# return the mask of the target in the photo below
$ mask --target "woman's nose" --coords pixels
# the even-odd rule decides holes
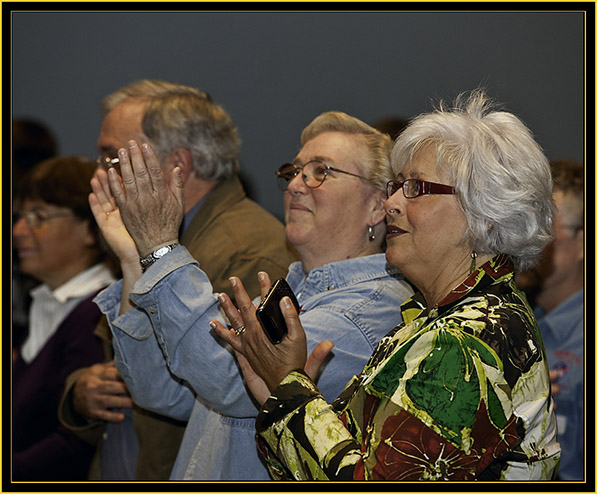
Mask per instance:
[[[289,193],[293,194],[300,193],[304,193],[307,188],[303,178],[303,174],[301,169],[290,181],[287,189]]]
[[[394,215],[399,214],[403,211],[403,207],[401,199],[404,199],[404,195],[401,189],[399,189],[391,196],[384,202],[384,209],[387,215]]]
[[[23,217],[19,217],[13,225],[13,237],[23,236],[29,234],[30,230],[25,218]]]

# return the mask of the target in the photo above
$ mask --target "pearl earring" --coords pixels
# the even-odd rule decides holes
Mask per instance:
[[[472,274],[475,271],[476,267],[476,261],[477,255],[476,251],[473,250],[470,254],[471,260],[470,273],[468,274]]]

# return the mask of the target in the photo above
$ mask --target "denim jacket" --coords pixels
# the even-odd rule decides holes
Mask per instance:
[[[209,480],[268,480],[269,476],[257,453],[254,425],[258,410],[246,388],[231,348],[215,337],[208,324],[211,319],[222,319],[217,298],[208,279],[184,247],[178,247],[151,266],[133,288],[131,297],[136,307],[119,317],[121,281],[98,295],[96,301],[108,319],[114,336],[115,362],[135,402],[142,407],[177,419],[190,420],[170,479]],[[308,335],[308,351],[325,338],[334,341],[333,355],[320,377],[319,386],[325,397],[331,401],[338,395],[350,378],[361,370],[381,338],[401,321],[400,304],[412,295],[412,290],[395,268],[388,267],[383,253],[328,264],[305,274],[301,262],[290,265],[287,280],[301,304],[301,321]]]
[[[558,387],[558,393],[554,395],[555,409],[558,427],[558,439],[562,447],[561,459],[558,470],[558,479],[566,481],[585,480],[583,458],[585,454],[584,447],[584,342],[584,290],[580,290],[571,296],[549,313],[545,313],[541,308],[537,307],[535,313],[543,338],[551,374],[555,376],[551,379]]]

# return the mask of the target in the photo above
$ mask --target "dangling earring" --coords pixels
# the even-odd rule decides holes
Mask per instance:
[[[369,241],[373,241],[375,240],[375,236],[373,230],[374,229],[370,226],[368,226],[368,229]]]
[[[473,250],[470,254],[471,259],[470,273],[468,274],[472,274],[476,269],[476,261],[477,255],[476,251]]]

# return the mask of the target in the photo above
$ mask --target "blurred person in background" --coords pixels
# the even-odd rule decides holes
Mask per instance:
[[[558,429],[558,439],[562,448],[560,465],[558,471],[558,480],[572,481],[586,478],[583,459],[585,455],[584,442],[584,240],[584,164],[569,160],[551,162],[554,187],[555,217],[554,226],[555,238],[545,249],[538,265],[532,270],[521,273],[517,276],[517,281],[534,305],[534,311],[544,340],[550,371],[551,388],[554,398]]]
[[[12,162],[12,181],[13,189],[17,190],[20,183],[24,175],[28,173],[35,165],[58,154],[58,143],[53,131],[44,123],[33,119],[23,118],[15,118],[12,122],[12,148],[11,152]]]
[[[394,117],[387,117],[376,120],[372,125],[375,128],[381,132],[388,134],[394,142],[400,134],[408,125],[408,119],[398,116]]]
[[[58,152],[58,145],[55,135],[48,126],[39,121],[26,118],[18,118],[12,120],[12,132],[11,167],[13,200],[18,198],[20,185],[24,176],[33,166],[46,159],[56,156]],[[17,255],[13,244],[12,273],[12,343],[15,355],[27,335],[28,327],[28,317],[31,300],[29,293],[40,282],[34,278],[23,273],[20,268]]]
[[[107,255],[88,203],[89,182],[96,170],[95,162],[77,157],[57,157],[41,162],[24,176],[16,204],[13,240],[22,271],[42,282],[32,292],[28,334],[14,361],[12,377],[12,480],[66,481],[86,479],[94,449],[59,424],[57,411],[66,376],[79,367],[96,363],[102,360],[101,342],[93,332],[102,315],[92,300],[99,291],[115,280],[106,262]]]

